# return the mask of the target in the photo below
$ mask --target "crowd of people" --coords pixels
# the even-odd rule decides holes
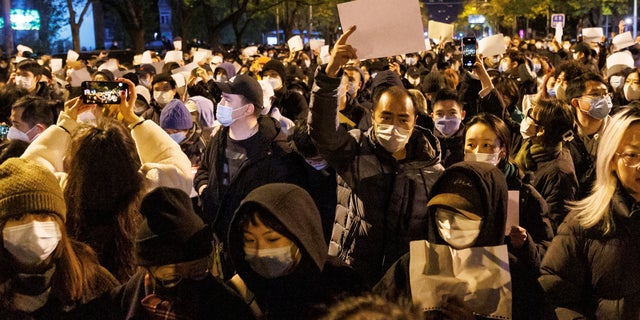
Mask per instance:
[[[459,42],[443,41],[427,51],[361,61],[348,39],[358,28],[350,27],[335,43],[328,57],[315,48],[291,51],[262,45],[238,54],[227,52],[150,54],[143,63],[113,60],[106,51],[85,61],[71,54],[61,69],[53,70],[51,56],[36,57],[22,45],[0,88],[0,120],[10,127],[0,146],[0,319],[637,319],[640,315],[640,255],[633,242],[640,237],[640,219],[636,214],[640,200],[640,45],[625,36],[575,42],[504,37],[505,54],[487,57],[479,55],[472,67],[463,67]],[[93,81],[119,82],[126,90],[119,91],[119,104],[89,104],[76,78],[83,72]]]

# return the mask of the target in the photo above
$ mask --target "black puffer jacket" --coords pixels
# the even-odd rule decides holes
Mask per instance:
[[[640,241],[640,206],[618,186],[609,206],[616,226],[611,234],[603,235],[600,224],[588,229],[581,226],[573,213],[569,214],[564,222],[559,228],[557,234],[543,259],[539,281],[545,291],[547,300],[555,306],[556,316],[561,319],[640,319],[640,264],[640,251],[637,246]]]
[[[362,275],[370,285],[378,281],[388,267],[398,258],[409,250],[409,241],[419,234],[426,216],[426,205],[431,187],[444,168],[439,163],[440,152],[437,140],[428,130],[416,127],[406,147],[407,155],[405,160],[398,161],[375,141],[372,128],[365,132],[356,129],[348,132],[341,126],[336,127],[337,100],[335,92],[340,82],[340,77],[331,78],[319,70],[312,92],[310,134],[321,154],[337,172],[339,176],[338,189],[338,206],[332,239],[329,249],[329,253],[340,257]]]

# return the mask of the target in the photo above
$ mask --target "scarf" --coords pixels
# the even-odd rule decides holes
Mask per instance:
[[[525,141],[515,157],[514,161],[523,168],[528,171],[536,171],[538,163],[549,161],[557,158],[561,152],[562,146],[562,142],[560,142],[554,146],[548,146],[546,147],[540,144],[535,143],[530,139]]]

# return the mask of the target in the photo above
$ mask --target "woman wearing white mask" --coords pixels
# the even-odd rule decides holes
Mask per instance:
[[[142,118],[154,121],[155,123],[159,123],[160,114],[165,105],[174,99],[179,99],[179,95],[177,95],[177,86],[176,82],[171,75],[166,73],[157,75],[153,78],[152,89],[151,94],[152,98],[149,109],[141,115]]]
[[[336,301],[338,297],[346,295],[358,295],[364,289],[358,275],[350,268],[327,256],[328,249],[323,234],[320,215],[311,197],[304,189],[292,184],[274,183],[256,188],[245,197],[235,214],[229,229],[229,250],[238,275],[229,282],[251,305],[258,319],[310,319],[322,314],[322,308]]]
[[[533,107],[528,110],[521,132],[525,139],[515,158],[515,162],[526,172],[532,172],[534,177],[531,183],[545,199],[549,206],[550,216],[554,231],[556,230],[568,212],[565,203],[574,199],[578,188],[578,182],[570,153],[567,148],[563,148],[564,144],[573,139],[572,129],[574,124],[574,115],[568,105],[558,100],[541,99],[533,103]]]
[[[480,247],[491,247],[503,245],[507,210],[508,195],[506,181],[503,174],[494,166],[478,162],[461,162],[448,167],[434,184],[427,207],[428,219],[423,229],[424,234],[415,241],[425,241],[437,245],[448,245],[453,250],[461,250]],[[459,290],[455,294],[453,291],[439,292],[439,288],[447,287],[446,282],[439,286],[423,286],[411,280],[416,278],[409,273],[411,259],[416,259],[412,254],[413,250],[400,258],[387,272],[373,289],[374,293],[381,294],[393,299],[407,299],[415,301],[414,297],[418,297],[417,291],[424,295],[422,290],[433,290],[433,297],[443,297],[441,303],[433,310],[426,312],[426,319],[485,319],[471,314],[472,306],[463,304]],[[452,276],[442,272],[442,278],[448,278],[455,282]],[[475,289],[485,284],[477,286],[469,286],[472,295]],[[494,301],[484,301],[488,305]]]
[[[624,83],[622,85],[622,91],[624,99],[627,103],[630,102],[640,100],[640,73],[637,68],[627,70],[630,71],[629,72],[624,79]]]
[[[96,256],[88,246],[68,238],[65,228],[66,208],[62,192],[54,175],[36,162],[12,157],[0,165],[0,227],[3,239],[0,255],[0,319],[58,319],[77,305],[88,301],[118,285],[117,280],[107,271],[98,264]]]
[[[525,289],[534,286],[539,275],[538,269],[547,248],[554,235],[552,227],[548,216],[549,212],[547,203],[537,190],[528,182],[531,178],[523,173],[508,155],[511,154],[511,133],[504,121],[491,114],[482,113],[469,120],[465,138],[465,161],[475,161],[488,163],[500,168],[505,175],[509,190],[518,192],[519,225],[507,225],[510,230],[507,239],[509,252],[518,259],[511,266],[511,272],[513,279],[514,291],[518,291],[530,293],[530,295],[519,295],[523,300],[513,303],[513,314],[525,314],[533,312],[528,307],[536,298],[534,290]]]

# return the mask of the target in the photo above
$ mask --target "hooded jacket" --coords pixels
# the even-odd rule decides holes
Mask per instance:
[[[272,59],[263,66],[263,73],[270,70],[277,72],[281,79],[282,83],[282,88],[278,89],[274,88],[275,99],[272,103],[272,108],[278,108],[283,116],[293,121],[298,120],[304,120],[308,118],[309,108],[307,101],[303,95],[295,91],[288,90],[287,85],[287,80],[285,68],[281,61],[274,59]]]
[[[321,314],[324,308],[346,294],[360,294],[363,289],[359,276],[349,267],[328,256],[319,213],[310,195],[303,189],[292,184],[274,183],[254,189],[241,203],[232,220],[228,234],[229,251],[236,271],[248,288],[255,296],[256,301],[267,319],[312,319]],[[264,278],[255,272],[245,260],[243,237],[240,222],[246,215],[253,214],[255,206],[262,208],[262,214],[269,214],[281,224],[284,229],[281,233],[295,243],[302,253],[302,259],[292,273],[273,279]]]
[[[373,127],[365,132],[356,129],[348,132],[341,126],[336,127],[337,108],[338,102],[336,92],[341,79],[328,77],[321,68],[315,79],[311,107],[310,134],[320,153],[339,175],[338,188],[338,205],[332,239],[329,250],[330,255],[338,256],[362,275],[369,284],[375,284],[392,263],[409,250],[409,242],[418,234],[426,215],[426,203],[429,197],[431,187],[444,168],[440,163],[440,149],[436,138],[426,129],[415,127],[406,147],[407,154],[404,160],[398,161],[376,141]]]
[[[476,213],[485,212],[483,216],[479,234],[472,247],[496,246],[504,244],[504,233],[506,222],[508,197],[507,184],[503,173],[494,166],[479,162],[461,162],[451,166],[441,175],[432,188],[432,197],[440,193],[443,186],[451,182],[447,177],[451,173],[462,174],[470,178],[479,189],[482,206]],[[381,280],[374,288],[374,292],[393,298],[411,298],[411,290],[409,272],[410,253],[403,256],[389,269]],[[436,222],[435,207],[428,207],[427,223],[424,229],[425,233],[421,239],[437,244],[447,244],[439,234]]]

